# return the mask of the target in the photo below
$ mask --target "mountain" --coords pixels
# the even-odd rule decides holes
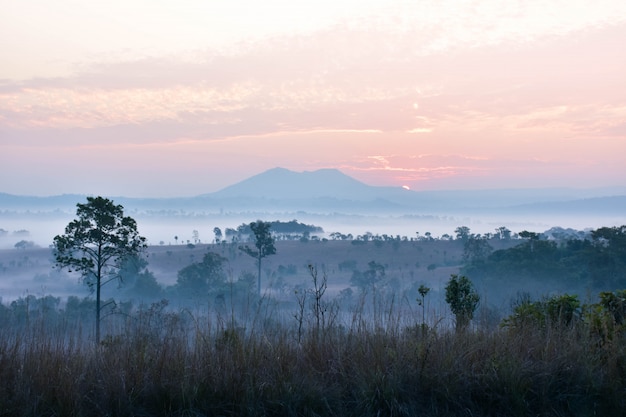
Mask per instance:
[[[455,215],[505,213],[512,214],[557,213],[572,214],[617,215],[621,217],[626,210],[626,188],[584,189],[562,188],[412,191],[399,187],[384,187],[367,185],[335,169],[322,169],[314,171],[295,172],[284,168],[274,168],[227,187],[217,192],[184,198],[151,198],[109,197],[132,213],[147,212],[181,212],[192,213],[221,211],[233,213],[254,212],[304,212],[324,214],[336,213],[357,214],[451,214]],[[51,212],[57,210],[74,213],[77,202],[85,202],[85,196],[69,195],[45,197],[16,196],[0,192],[0,210],[40,212]]]
[[[546,202],[540,202],[509,207],[506,209],[511,212],[527,214],[532,213],[538,213],[557,214],[561,213],[574,214],[594,214],[594,213],[607,215],[622,216],[626,213],[626,196],[608,196],[606,197],[600,197],[579,199],[568,201]]]
[[[274,168],[254,176],[216,192],[205,196],[219,199],[228,198],[262,198],[270,200],[294,200],[328,198],[343,200],[368,201],[386,197],[395,193],[403,193],[407,190],[390,187],[376,187],[365,184],[335,169],[322,169],[314,171],[295,172],[282,168]]]

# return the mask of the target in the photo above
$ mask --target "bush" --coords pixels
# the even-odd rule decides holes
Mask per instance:
[[[527,296],[522,296],[519,302],[514,308],[513,314],[503,320],[503,325],[510,327],[525,327],[532,326],[538,328],[544,328],[547,326],[568,326],[579,320],[581,316],[581,306],[577,295],[562,294],[564,295],[557,295],[538,301],[533,301]]]

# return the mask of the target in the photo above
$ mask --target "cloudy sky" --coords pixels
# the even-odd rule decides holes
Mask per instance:
[[[583,187],[626,185],[626,3],[622,0],[302,0],[116,0],[98,1],[68,0],[3,1],[0,22],[0,192],[33,195],[72,193],[114,196],[190,196],[214,191],[276,166],[299,171],[333,167],[372,185],[409,186],[412,190],[566,186]]]

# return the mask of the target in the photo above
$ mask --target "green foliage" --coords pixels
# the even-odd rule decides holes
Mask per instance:
[[[535,232],[531,232],[526,230],[519,232],[519,235],[521,238],[533,240],[538,240],[540,236],[539,234]]]
[[[35,247],[35,243],[32,241],[21,240],[14,245],[15,248],[24,250],[28,248],[32,248]]]
[[[601,292],[599,295],[599,302],[588,306],[584,306],[584,320],[590,331],[590,335],[596,337],[599,345],[603,345],[610,344],[618,340],[623,340],[623,337],[626,332],[626,324],[624,320],[626,316],[626,290],[618,290],[613,292]]]
[[[218,227],[214,227],[213,232],[215,236],[215,243],[220,243],[222,240],[222,235],[223,237],[222,230]]]
[[[495,229],[496,233],[495,237],[498,239],[506,240],[510,240],[511,238],[511,230],[510,230],[506,227],[502,226]]]
[[[145,238],[139,235],[136,222],[132,217],[124,216],[123,206],[114,204],[111,200],[100,197],[87,197],[87,204],[77,204],[77,219],[69,223],[65,229],[65,234],[55,236],[53,245],[57,268],[67,268],[80,273],[84,281],[96,295],[96,343],[100,342],[101,286],[119,277],[119,272],[125,260],[140,253],[146,246]]]
[[[537,301],[532,301],[528,295],[521,297],[515,306],[512,314],[503,320],[502,325],[506,327],[517,328],[531,327],[538,328],[569,326],[577,322],[581,316],[581,305],[577,295],[564,294],[562,295],[556,295]]]
[[[350,281],[352,285],[362,290],[365,290],[376,285],[382,281],[385,277],[385,267],[381,264],[371,260],[368,264],[368,268],[366,271],[362,271],[354,270]]]
[[[626,290],[618,290],[614,292],[602,292],[599,294],[600,302],[599,304],[609,313],[615,323],[619,325],[623,324],[626,317]]]
[[[445,288],[445,300],[449,305],[451,310],[455,316],[456,320],[456,330],[465,330],[471,321],[480,301],[480,297],[474,288],[472,282],[465,276],[459,276],[453,273]]]
[[[134,285],[130,290],[131,294],[144,298],[154,299],[162,297],[162,292],[163,290],[161,286],[157,281],[155,275],[150,271],[146,270],[139,273],[136,278]]]
[[[257,259],[258,273],[258,294],[261,295],[261,263],[263,258],[276,253],[275,241],[270,231],[271,223],[259,220],[248,225],[254,234],[255,242],[255,250],[247,245],[238,248],[250,256]]]
[[[568,326],[575,320],[579,318],[581,305],[577,295],[562,294],[564,295],[550,297],[547,301],[546,306],[547,315],[550,319],[552,323],[557,323]]]
[[[626,346],[618,333],[600,344],[584,320],[538,332],[536,327],[455,333],[436,330],[420,331],[404,327],[405,320],[391,321],[383,328],[365,322],[352,326],[334,326],[322,297],[325,286],[321,279],[308,293],[304,325],[299,337],[293,322],[269,320],[273,313],[259,310],[248,319],[230,321],[210,310],[207,315],[172,309],[165,301],[137,307],[115,323],[115,330],[95,349],[85,341],[84,328],[75,319],[67,317],[53,299],[41,303],[32,296],[0,310],[0,399],[2,414],[9,416],[177,416],[196,415],[279,416],[345,416],[352,417],[397,416],[623,416]],[[68,300],[68,311],[81,305],[81,299]],[[29,311],[31,321],[24,324],[25,311]],[[57,308],[58,320],[48,307]]]
[[[148,263],[146,259],[137,255],[133,255],[126,258],[122,261],[118,275],[119,275],[120,283],[123,287],[126,293],[132,296],[155,299],[160,297],[162,292],[162,288],[157,282],[154,274],[146,269]]]
[[[456,239],[458,240],[465,241],[469,239],[471,234],[470,232],[470,228],[466,226],[460,226],[455,229]]]
[[[323,228],[298,222],[297,220],[293,220],[286,222],[275,220],[277,221],[265,222],[274,234],[281,236],[284,238],[292,238],[295,236],[305,236],[309,237],[312,233],[323,233]],[[252,223],[249,224],[243,224],[237,227],[237,233],[243,235],[257,234],[253,231]]]
[[[178,272],[177,282],[176,286],[180,294],[191,297],[206,296],[211,289],[217,288],[224,284],[226,277],[223,268],[223,264],[227,259],[215,253],[209,252],[204,255],[202,261],[187,266]]]
[[[418,303],[422,308],[422,329],[426,329],[426,311],[425,298],[426,296],[430,291],[432,289],[422,284],[418,287],[418,292],[421,298],[416,299]]]
[[[462,274],[469,274],[484,283],[486,287],[495,291],[503,289],[498,287],[520,287],[548,283],[553,288],[563,291],[591,288],[598,290],[609,290],[626,287],[626,226],[621,227],[603,228],[591,232],[593,240],[571,239],[558,242],[542,239],[539,234],[526,231],[519,233],[524,239],[518,246],[495,251],[482,261],[478,261],[466,257],[466,263],[462,269]]]
[[[463,258],[464,262],[469,263],[480,263],[485,261],[493,251],[492,247],[489,243],[487,239],[473,236],[465,240]]]

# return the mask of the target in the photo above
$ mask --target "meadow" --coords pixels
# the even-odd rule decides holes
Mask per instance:
[[[623,293],[601,302],[596,297],[575,305],[560,303],[571,299],[555,297],[542,301],[484,299],[470,328],[455,332],[452,315],[441,298],[442,287],[451,274],[460,271],[463,246],[453,240],[355,245],[344,241],[277,242],[277,255],[268,258],[264,268],[265,292],[259,297],[254,289],[243,293],[225,292],[225,296],[192,303],[166,299],[117,301],[117,309],[103,320],[104,338],[97,346],[93,340],[93,302],[75,295],[62,300],[52,295],[28,295],[5,301],[0,309],[0,416],[228,416],[558,416],[625,415],[626,403],[626,354]],[[164,246],[148,248],[148,265],[165,289],[176,280],[171,274],[210,251],[226,256],[230,286],[238,275],[254,268],[253,260],[226,245]],[[48,268],[46,250],[2,252],[3,279],[27,268]],[[353,269],[364,269],[371,260],[385,264],[386,283],[347,295],[342,290],[349,286]],[[420,305],[414,283],[433,288]],[[77,294],[88,295],[75,279],[67,278],[63,288],[73,282]],[[509,306],[509,310],[494,309],[493,304]],[[15,255],[22,261],[10,263]]]
[[[168,310],[165,302],[145,306],[122,318],[107,321],[107,336],[99,346],[89,340],[89,321],[43,311],[31,311],[28,320],[4,312],[0,341],[0,415],[13,416],[349,416],[559,416],[624,415],[626,387],[626,353],[623,327],[612,326],[610,321],[596,328],[587,321],[536,323],[492,329],[473,328],[464,332],[422,324],[421,317],[406,317],[390,304],[383,307],[376,315],[357,307],[346,325],[324,316],[329,310],[316,310],[312,303],[303,310],[303,328],[298,328],[298,319],[280,313],[270,300],[255,300],[244,315],[233,316]]]

